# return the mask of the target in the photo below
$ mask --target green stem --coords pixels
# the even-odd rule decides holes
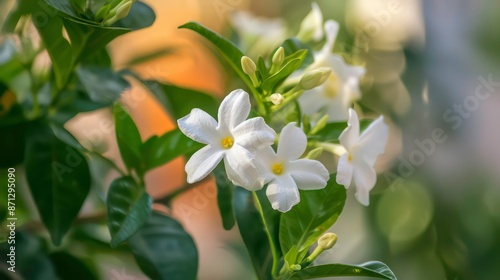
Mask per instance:
[[[279,261],[279,257],[278,253],[274,248],[276,247],[274,243],[264,216],[264,212],[261,205],[260,201],[256,192],[252,192],[252,194],[257,205],[258,211],[261,217],[269,242],[273,259],[271,271],[273,278],[276,278],[278,275]]]
[[[121,176],[127,176],[127,173],[122,170],[111,160],[96,152],[90,151],[90,153],[98,157],[105,162],[111,167],[115,170],[120,173]]]

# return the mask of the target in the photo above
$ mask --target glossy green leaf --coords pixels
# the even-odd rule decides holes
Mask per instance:
[[[261,57],[259,57],[257,64],[257,76],[261,79],[259,80],[264,80],[268,78],[269,76],[269,70],[266,65],[264,59]]]
[[[68,79],[72,69],[72,65],[73,54],[71,46],[67,40],[62,36],[63,26],[61,18],[57,16],[48,16],[46,22],[35,24],[35,25],[51,59],[56,79],[57,88],[62,88]]]
[[[210,94],[197,90],[179,87],[171,84],[163,84],[155,81],[142,79],[138,74],[129,70],[123,70],[119,73],[123,75],[130,75],[144,85],[156,98],[164,107],[174,119],[179,119],[190,113],[193,108],[198,108],[203,110],[215,117],[216,117],[219,104],[215,98]]]
[[[258,210],[256,209],[251,192],[248,191],[242,188],[236,188],[233,199],[234,211],[240,234],[243,240],[248,252],[254,268],[257,274],[258,279],[263,280],[272,280],[272,262],[273,258],[268,237],[265,231],[263,222]]]
[[[213,172],[216,180],[217,192],[217,200],[218,206],[221,216],[224,229],[229,230],[235,225],[235,220],[233,206],[233,195],[235,186],[232,183],[227,177],[223,162],[217,166]]]
[[[108,216],[108,225],[111,235],[111,246],[115,247],[122,242],[126,240],[131,236],[147,221],[150,214],[151,213],[152,199],[146,192],[144,187],[139,185],[130,177],[123,177],[117,179],[112,182],[108,192],[107,200],[106,200]]]
[[[262,88],[271,92],[275,92],[273,91],[295,71],[299,68],[302,63],[303,57],[303,56],[292,60],[288,62],[277,72],[271,76],[266,79],[262,84]],[[305,52],[303,52],[304,54],[305,56]]]
[[[53,243],[58,245],[71,226],[79,211],[90,189],[90,174],[87,162],[83,155],[77,150],[58,139],[49,126],[40,122],[32,125],[28,130],[25,161],[27,181],[42,221],[50,233]]]
[[[90,100],[87,96],[81,96],[75,93],[65,91],[61,94],[61,98],[58,100],[57,109],[53,115],[51,116],[51,120],[58,124],[63,125],[69,120],[74,117],[79,113],[93,111],[104,107],[109,106],[109,102],[103,103],[94,102]]]
[[[216,116],[219,104],[214,97],[206,93],[196,90],[183,88],[172,85],[164,84],[159,84],[166,97],[167,101],[169,105],[167,109],[171,114],[174,119],[178,119],[183,117],[190,113],[193,108],[198,108],[203,110],[213,116]]]
[[[74,53],[73,62],[74,64],[84,58],[102,50],[107,44],[117,37],[118,37],[131,31],[131,29],[115,27],[103,27],[95,23],[88,23],[71,17],[67,16],[63,18],[64,26],[68,33]]]
[[[151,26],[154,22],[156,18],[154,11],[147,5],[140,1],[136,1],[132,6],[127,16],[123,18],[116,22],[113,26],[132,29],[132,30],[136,30],[145,28]]]
[[[188,138],[179,130],[175,129],[159,137],[158,136],[154,136],[148,139],[141,147],[140,152],[142,159],[143,167],[145,171],[153,169],[166,163],[182,155],[190,154],[203,147],[203,145]]]
[[[113,113],[114,117],[116,134],[117,141],[121,156],[126,166],[130,169],[135,169],[139,172],[142,170],[141,165],[141,157],[140,150],[142,145],[142,141],[138,130],[133,120],[123,107],[123,106],[117,103],[114,107]]]
[[[310,279],[329,277],[354,276],[363,277],[368,277],[391,280],[398,280],[394,274],[387,265],[383,263],[375,261],[373,261],[358,265],[334,264],[330,264],[310,267],[306,268],[295,274],[290,278],[295,280]]]
[[[91,100],[98,103],[106,103],[110,104],[120,97],[125,90],[130,87],[129,83],[119,74],[108,68],[92,66],[80,66],[77,70],[77,74],[80,81],[86,92]]]
[[[304,57],[303,62],[300,66],[301,69],[305,68],[314,62],[314,56],[312,50],[309,45],[302,43],[299,39],[295,38],[290,38],[285,41],[282,45],[285,51],[285,54],[293,54],[297,52],[298,51],[302,51],[306,50],[307,51]]]
[[[241,59],[244,54],[231,42],[225,38],[213,31],[197,22],[191,21],[179,27],[180,28],[184,28],[192,30],[196,32],[212,43],[214,47],[216,47],[220,54],[229,64],[236,72],[241,79],[242,79],[249,89],[254,89],[251,81],[247,74],[244,73],[241,64]]]
[[[83,261],[70,254],[65,252],[59,251],[59,252],[50,253],[49,257],[55,269],[57,275],[57,279],[87,280],[98,279],[94,271]]]
[[[273,269],[272,273],[277,274],[278,265],[280,260],[283,255],[280,249],[279,237],[280,221],[281,216],[280,212],[273,209],[264,189],[259,190],[253,193],[256,208],[261,214],[261,218],[265,227],[269,242],[271,251],[273,258]]]
[[[144,273],[152,279],[185,280],[195,280],[197,275],[198,261],[198,256],[195,244],[192,238],[183,228],[180,223],[169,217],[155,212],[153,212],[148,221],[138,232],[129,239],[129,245],[139,266]]]
[[[346,197],[346,191],[344,187],[339,185],[335,182],[335,176],[331,176],[326,188],[320,190],[300,191],[301,202],[289,211],[282,214],[280,224],[280,232],[279,234],[282,251],[285,255],[295,244],[299,252],[305,252],[323,234],[334,224],[343,209]]]

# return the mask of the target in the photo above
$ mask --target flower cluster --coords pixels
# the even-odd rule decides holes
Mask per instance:
[[[236,185],[252,191],[258,190],[268,183],[267,194],[274,209],[285,212],[300,201],[298,189],[316,189],[325,187],[329,176],[328,171],[319,161],[307,159],[299,159],[306,149],[307,139],[303,131],[292,123],[284,127],[281,133],[277,153],[271,148],[277,133],[265,123],[262,117],[247,119],[250,112],[250,105],[249,95],[242,90],[235,90],[224,99],[218,111],[218,123],[207,113],[199,109],[193,109],[190,114],[178,120],[179,129],[191,139],[207,145],[195,153],[188,161],[185,168],[188,175],[188,182],[193,183],[204,178],[223,160],[228,178]]]
[[[361,133],[358,115],[351,107],[353,103],[361,98],[360,79],[365,73],[364,67],[348,65],[340,55],[332,53],[339,27],[337,22],[328,19],[323,25],[323,16],[317,4],[312,4],[312,10],[303,21],[296,37],[303,44],[317,42],[326,37],[325,43],[321,49],[313,54],[314,61],[303,67],[293,66],[298,62],[303,63],[306,51],[301,50],[289,55],[283,46],[266,52],[263,44],[258,45],[258,52],[269,55],[269,69],[261,55],[257,64],[248,56],[241,56],[241,67],[256,103],[259,117],[247,119],[251,110],[250,95],[241,89],[231,92],[221,103],[218,113],[218,122],[207,113],[199,109],[193,109],[190,114],[178,120],[179,129],[190,138],[206,145],[191,157],[185,167],[188,182],[193,183],[206,177],[223,160],[228,179],[236,185],[251,191],[257,191],[267,186],[266,193],[274,209],[285,213],[301,201],[299,190],[315,190],[324,188],[330,178],[330,172],[318,159],[323,149],[338,156],[336,182],[348,188],[353,184],[357,187],[356,197],[361,204],[369,205],[369,193],[376,183],[375,161],[384,151],[388,138],[388,128],[382,116],[371,123],[365,131]],[[244,31],[245,24],[236,24],[240,36],[257,33],[259,38],[276,38],[276,33],[284,32],[283,26],[275,21],[253,18],[247,13],[235,17],[232,22],[254,22],[253,29]],[[327,123],[347,121],[347,127],[338,138],[339,144],[332,144],[329,139],[322,141],[316,139],[314,134],[323,129],[328,129]],[[295,121],[283,116],[286,107],[295,110]],[[282,127],[278,141],[274,129],[269,126]],[[303,157],[307,148],[314,148],[311,156]],[[248,46],[243,46],[249,53],[256,52]],[[287,121],[276,124],[278,118]]]

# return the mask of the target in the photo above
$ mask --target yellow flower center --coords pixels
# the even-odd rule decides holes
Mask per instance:
[[[284,170],[284,168],[283,164],[279,163],[277,163],[272,166],[272,172],[277,175],[279,175],[283,174]]]
[[[234,139],[232,137],[228,136],[226,137],[221,140],[221,144],[223,148],[228,149],[232,147],[234,143]]]
[[[327,97],[331,98],[335,98],[337,96],[338,90],[338,81],[335,75],[335,74],[332,73],[327,80],[324,85],[324,93]]]
[[[348,161],[351,162],[352,162],[353,158],[351,153],[349,153],[348,156]]]

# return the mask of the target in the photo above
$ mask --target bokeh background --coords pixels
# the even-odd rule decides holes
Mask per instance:
[[[362,207],[350,194],[343,214],[331,231],[338,234],[339,240],[335,247],[321,256],[318,262],[360,263],[376,259],[386,262],[400,279],[500,279],[500,76],[500,2],[496,0],[317,0],[325,19],[336,19],[342,26],[334,49],[351,63],[366,66],[367,73],[362,82],[363,97],[359,107],[386,115],[391,123],[391,138],[386,155],[376,164],[380,174],[369,207]],[[141,75],[208,92],[221,96],[233,89],[224,67],[204,41],[192,32],[176,29],[180,25],[193,19],[229,37],[233,31],[227,26],[235,12],[246,11],[264,18],[281,18],[290,35],[296,34],[301,20],[310,10],[311,0],[191,0],[181,1],[147,0],[157,14],[157,20],[151,28],[128,34],[114,41],[111,46],[111,53],[116,69],[127,67],[135,59],[151,52],[164,52],[163,56],[132,66]],[[199,279],[255,279],[237,230],[224,231],[218,213],[213,182],[208,182],[178,197],[173,205],[172,214],[178,218],[197,243],[200,259]],[[139,126],[143,139],[171,130],[175,124],[144,88],[136,85],[122,97]],[[68,124],[68,129],[86,145],[100,146],[108,157],[120,161],[112,129],[101,129],[112,119],[109,111],[103,110],[92,114],[81,114]],[[98,269],[104,279],[143,279],[130,255],[101,252],[74,242],[73,252],[98,260]],[[147,185],[151,194],[158,199],[184,184],[183,159],[179,159],[148,174]],[[93,183],[101,189],[118,176],[95,164],[94,168],[102,173],[102,180]],[[81,216],[92,216],[96,209],[90,198]],[[2,1],[0,12],[1,21],[13,1]],[[107,228],[85,229],[97,234]]]

